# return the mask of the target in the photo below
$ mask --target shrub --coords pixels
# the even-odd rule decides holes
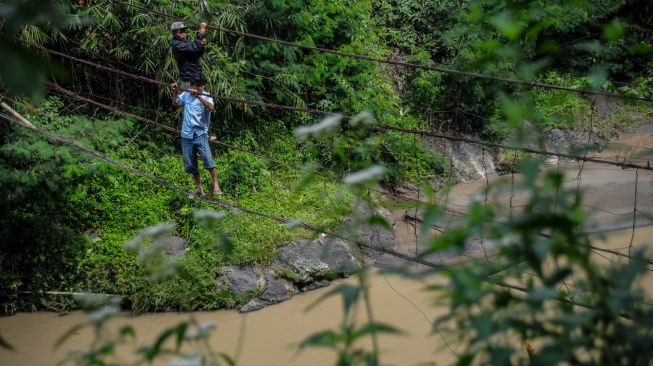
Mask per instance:
[[[260,158],[251,155],[247,153],[235,150],[230,150],[225,154],[218,158],[216,162],[218,171],[220,184],[231,194],[240,196],[262,191],[269,183],[271,175],[267,168],[266,162]]]

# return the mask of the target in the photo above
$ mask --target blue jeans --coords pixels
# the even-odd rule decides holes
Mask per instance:
[[[181,138],[182,156],[185,172],[191,174],[195,175],[199,174],[197,155],[199,152],[200,158],[204,161],[203,165],[205,169],[211,169],[216,167],[215,163],[212,157],[207,134],[195,135],[193,139]]]

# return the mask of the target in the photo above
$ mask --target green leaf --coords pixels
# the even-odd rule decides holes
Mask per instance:
[[[634,54],[642,55],[646,55],[653,54],[653,44],[647,43],[641,43],[632,47],[631,50]]]
[[[199,356],[195,355],[188,357],[178,357],[171,360],[166,364],[169,366],[201,366],[203,365],[202,360]]]
[[[542,302],[546,300],[553,299],[557,298],[559,293],[556,289],[549,287],[538,287],[528,293],[527,300],[534,302]]]
[[[347,337],[347,343],[353,343],[357,339],[366,335],[371,334],[381,333],[390,334],[404,334],[399,330],[389,325],[384,324],[380,323],[367,323]]]
[[[498,30],[506,37],[510,39],[515,39],[519,36],[526,25],[523,21],[517,20],[512,19],[512,15],[508,12],[504,12],[497,16],[493,17],[491,20]]]
[[[422,220],[422,224],[420,228],[420,233],[423,235],[429,232],[434,224],[435,224],[437,220],[442,214],[443,208],[438,207],[433,205],[429,205],[424,212]]]
[[[178,350],[184,338],[185,333],[188,326],[188,322],[183,322],[175,326],[166,329],[157,339],[152,347],[144,347],[139,350],[145,356],[148,361],[152,361],[156,356],[160,354],[164,342],[169,338],[176,335],[176,347]]]
[[[129,336],[132,338],[136,337],[135,336],[135,331],[133,327],[128,325],[126,325],[120,329],[119,333],[121,337],[125,337]]]
[[[228,355],[224,353],[219,353],[220,358],[221,358],[225,361],[227,365],[232,366],[236,366],[236,362]]]
[[[367,219],[367,223],[371,226],[375,226],[377,225],[382,227],[386,229],[392,229],[392,227],[388,220],[381,216],[377,215],[372,215]]]
[[[56,342],[53,348],[56,349],[66,342],[68,338],[69,338],[73,335],[77,334],[77,332],[86,326],[86,323],[79,323],[74,326],[66,331]]]
[[[300,345],[300,350],[309,346],[322,347],[331,347],[335,346],[338,342],[340,338],[334,331],[330,330],[326,330],[314,334],[305,339]]]
[[[336,288],[328,292],[319,298],[313,303],[306,308],[306,312],[310,310],[326,299],[336,295],[342,295],[343,299],[343,310],[346,318],[352,306],[357,300],[359,296],[360,292],[360,288],[346,284],[341,284]]]
[[[589,74],[589,78],[593,88],[597,90],[602,89],[605,82],[606,82],[607,78],[607,73],[604,67],[598,66],[594,66]]]
[[[473,353],[465,353],[459,356],[455,364],[457,366],[467,366],[471,365],[473,361],[476,356],[476,353],[471,352]]]
[[[576,44],[576,48],[597,54],[601,53],[604,49],[604,45],[603,45],[598,41],[595,40],[591,41],[583,42]]]
[[[560,268],[550,276],[544,280],[544,284],[549,287],[553,287],[554,286],[565,279],[565,278],[571,274],[571,270],[568,268]]]
[[[476,2],[472,4],[466,16],[467,20],[471,23],[477,23],[482,20],[483,13],[483,9],[480,3]]]
[[[486,314],[481,314],[472,318],[472,323],[478,333],[479,337],[484,338],[488,337],[492,335],[492,329],[493,331],[492,323],[493,321],[491,315],[484,313]]]
[[[16,350],[0,335],[0,348],[3,348],[7,350],[14,351]]]
[[[618,40],[622,38],[627,28],[627,24],[617,19],[613,19],[611,22],[603,26],[603,34],[605,38],[609,41],[613,42]]]
[[[224,253],[227,255],[231,255],[233,251],[234,245],[233,241],[230,236],[225,233],[221,231],[219,233],[219,249]]]

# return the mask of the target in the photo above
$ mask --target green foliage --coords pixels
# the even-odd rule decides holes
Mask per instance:
[[[79,364],[95,365],[110,362],[114,364],[127,364],[121,355],[114,352],[117,347],[132,342],[135,337],[135,330],[129,325],[121,326],[115,334],[106,325],[109,321],[118,317],[122,299],[118,297],[106,297],[90,294],[84,294],[75,296],[82,308],[89,313],[89,321],[74,326],[59,339],[55,347],[61,346],[73,334],[84,328],[89,327],[93,329],[93,339],[87,351],[77,350],[70,352],[65,360]],[[165,355],[173,354],[178,357],[168,362],[172,365],[199,364],[219,365],[223,362],[228,365],[234,365],[234,361],[226,354],[213,351],[207,340],[216,327],[214,323],[206,322],[201,324],[191,315],[188,320],[168,328],[158,335],[152,345],[143,345],[139,348],[136,359],[132,359],[128,364],[149,364]],[[173,289],[180,290],[189,281],[173,282],[180,271],[177,262],[166,260],[163,248],[156,243],[174,230],[174,225],[166,224],[146,228],[124,246],[126,250],[137,254],[139,267],[143,268],[141,281],[145,281],[157,292],[156,286],[168,283],[182,285]],[[216,221],[220,220],[220,216],[213,213],[201,212],[195,216],[210,228]],[[166,306],[164,297],[159,294],[157,306]],[[146,295],[147,291],[141,291],[139,296]]]
[[[24,306],[55,308],[69,305],[42,297],[41,292],[48,290],[85,291],[122,294],[129,300],[127,304],[137,311],[160,309],[211,309],[235,306],[236,300],[227,292],[214,292],[219,269],[222,265],[272,261],[277,245],[309,236],[305,231],[291,229],[274,222],[255,218],[245,214],[231,214],[213,228],[203,226],[192,215],[202,204],[188,201],[174,192],[147,180],[100,164],[63,147],[56,147],[21,130],[12,130],[1,150],[7,159],[2,169],[14,172],[3,176],[4,204],[9,214],[3,218],[3,253],[12,253],[0,259],[3,290],[2,304],[5,312],[11,313]],[[293,189],[300,173],[283,166],[268,167],[262,160],[243,153],[234,154],[230,151],[217,159],[219,163],[231,157],[230,163],[220,167],[219,172],[230,172],[234,190],[226,189],[229,199],[239,198],[242,204],[254,209],[295,218],[327,227],[337,224],[351,202],[347,195],[331,196],[336,186],[325,178],[318,179],[302,189]],[[41,126],[74,139],[91,148],[102,151],[132,166],[190,189],[192,180],[183,170],[181,158],[173,149],[157,144],[157,134],[132,133],[132,122],[124,120],[93,120],[72,116],[61,116],[61,111],[69,108],[60,99],[50,98],[38,110],[26,104],[27,116]],[[163,221],[178,221],[175,233],[186,240],[188,253],[179,263],[179,276],[169,282],[153,284],[141,278],[145,270],[132,256],[122,250],[122,245],[143,228]],[[303,157],[289,137],[281,137],[278,128],[265,127],[269,133],[259,143],[246,133],[235,142],[246,148],[268,151],[278,159],[300,164]],[[35,296],[18,298],[19,291],[35,291]],[[44,217],[52,217],[44,225],[39,221]],[[204,184],[208,186],[208,174],[203,173]],[[229,241],[229,251],[221,244]],[[233,239],[227,239],[223,232],[228,232]],[[43,196],[44,185],[49,193]],[[324,210],[317,208],[326,202]]]
[[[237,150],[230,150],[219,158],[216,162],[219,168],[218,172],[221,178],[223,187],[230,192],[237,196],[260,191],[265,190],[270,183],[271,174],[267,169],[265,160]]]
[[[98,213],[95,201],[87,199],[90,185],[106,182],[105,175],[109,170],[107,166],[93,162],[66,147],[54,146],[39,137],[5,123],[1,127],[4,132],[0,153],[2,161],[0,179],[1,209],[4,213],[0,219],[0,234],[1,250],[5,255],[0,256],[0,275],[3,279],[0,299],[5,313],[12,313],[17,310],[19,291],[34,291],[37,304],[41,300],[42,292],[49,290],[66,290],[71,288],[78,279],[75,269],[77,261],[90,244],[84,233],[89,227],[92,219]],[[81,141],[100,150],[110,148],[113,142],[121,139],[120,134],[125,125],[123,121],[112,122],[100,121],[90,126],[87,119],[73,116],[63,117],[56,116],[62,106],[58,100],[50,99],[44,103],[42,108],[35,111],[43,114],[44,119],[34,119],[34,122],[63,134],[79,133],[95,136]]]
[[[308,222],[323,229],[387,225],[385,220],[372,216],[338,226],[355,196],[361,199],[379,180],[425,182],[450,173],[445,159],[417,138],[374,130],[375,121],[411,128],[451,129],[506,138],[527,119],[548,128],[564,128],[586,121],[589,111],[586,100],[560,91],[547,91],[421,70],[405,70],[375,63],[240,38],[213,31],[203,64],[209,79],[208,89],[224,96],[342,112],[371,111],[348,119],[334,116],[300,130],[313,139],[298,146],[289,134],[294,127],[313,123],[312,115],[232,104],[218,105],[212,133],[227,141],[297,165],[312,159],[325,172],[344,176],[345,189],[339,189],[332,179],[306,175],[233,149],[216,155],[226,198],[255,210]],[[49,289],[120,293],[135,311],[211,309],[236,306],[259,293],[255,291],[240,298],[216,289],[221,265],[272,262],[277,245],[313,234],[234,211],[207,214],[205,203],[193,201],[143,179],[119,172],[3,123],[0,152],[0,208],[5,214],[0,220],[0,302],[7,314],[21,307],[20,291],[36,292],[36,299],[24,303],[38,308],[56,305],[39,295]],[[490,75],[650,96],[651,7],[642,0],[626,1],[569,2],[477,0],[428,2],[383,0],[371,1],[338,0],[231,2],[144,0],[135,3],[185,17],[190,25],[206,19],[215,24],[310,45],[481,72]],[[518,340],[536,341],[540,350],[534,364],[577,363],[629,364],[649,357],[651,316],[634,284],[646,267],[639,254],[629,266],[605,270],[591,263],[588,237],[580,233],[585,218],[580,197],[563,189],[558,173],[539,175],[537,166],[518,162],[526,157],[514,153],[505,169],[513,172],[519,163],[526,178],[520,187],[530,199],[523,212],[513,217],[492,204],[473,204],[464,227],[447,232],[431,243],[434,251],[458,249],[478,233],[501,247],[493,265],[482,263],[451,270],[444,293],[452,308],[437,326],[454,324],[465,349],[458,362],[488,364],[527,363]],[[95,21],[93,28],[63,31],[40,26],[42,18],[28,19],[46,8],[2,8],[2,26],[25,42],[69,48],[68,39],[80,40],[81,48],[119,59],[122,64],[165,83],[175,80],[178,73],[169,51],[167,21],[115,2],[93,2],[74,11]],[[68,105],[57,99],[47,99],[42,108],[22,107],[37,124],[185,188],[192,184],[171,141],[154,130],[142,130],[130,121],[67,116]],[[339,365],[379,364],[376,333],[396,333],[395,329],[372,321],[365,273],[360,273],[358,286],[341,285],[324,296],[342,296],[345,316],[338,329],[319,332],[300,345],[330,347],[337,351]],[[69,360],[82,364],[111,363],[115,347],[130,341],[134,331],[126,326],[113,335],[102,331],[106,322],[118,312],[117,302],[92,310],[90,321],[96,338],[89,351],[72,354]],[[167,352],[178,353],[186,341],[204,342],[214,327],[196,324],[192,319],[161,333],[154,343],[141,349],[139,362],[148,363]],[[17,43],[3,40],[1,47],[9,56],[1,78],[11,84],[6,70],[37,81],[45,76]],[[175,359],[172,364],[234,364],[227,356],[205,349]],[[173,234],[186,240],[187,254],[172,261],[156,239]],[[157,104],[166,90],[149,95],[128,83],[125,100],[145,108]],[[517,296],[495,286],[508,280],[526,289],[524,296]],[[359,305],[367,306],[368,322],[355,325],[351,312]],[[89,92],[107,82],[100,72],[88,78]],[[561,288],[573,270],[577,288],[574,292]],[[635,81],[631,86],[606,82],[607,77]],[[570,298],[590,306],[584,310],[569,305]],[[571,268],[545,265],[551,257]],[[277,275],[293,278],[297,275],[280,267]],[[372,338],[372,351],[360,345],[366,337]],[[431,207],[426,216],[436,217],[441,209]],[[142,229],[160,222],[176,222],[177,226],[163,225]],[[426,220],[422,232],[432,229]],[[203,171],[203,185],[210,183]],[[37,90],[27,82],[25,90]]]
[[[415,136],[393,132],[387,132],[384,139],[383,148],[381,151],[381,161],[387,161],[390,171],[387,179],[391,182],[406,181],[419,184],[433,181],[438,177],[448,176],[449,164],[447,158],[434,149],[430,149],[423,144],[421,139]]]
[[[64,28],[71,28],[80,24],[81,20],[66,14],[67,7],[63,1],[36,0],[10,0],[3,3],[0,9],[0,31],[3,35],[0,39],[0,52],[4,57],[4,61],[0,65],[0,87],[5,88],[13,95],[28,95],[35,101],[40,102],[45,92],[44,84],[49,75],[55,75],[62,77],[66,74],[59,65],[48,60],[18,41],[5,35],[20,33],[23,39],[29,43],[41,43],[54,35],[61,35],[60,30]]]
[[[586,219],[579,194],[562,186],[563,175],[555,172],[539,173],[537,162],[522,162],[523,181],[516,186],[516,192],[527,192],[532,196],[519,215],[509,216],[508,209],[481,202],[474,203],[466,220],[465,229],[457,232],[462,235],[444,235],[432,241],[433,250],[446,250],[461,246],[473,236],[483,234],[487,243],[494,243],[498,252],[491,262],[477,261],[460,268],[447,269],[448,285],[433,288],[443,294],[449,305],[449,313],[438,320],[438,326],[456,333],[466,347],[459,357],[460,362],[466,360],[481,364],[523,364],[529,362],[521,344],[526,341],[537,344],[537,354],[529,361],[535,364],[569,363],[610,364],[646,364],[652,356],[649,349],[643,345],[651,342],[650,328],[653,312],[642,305],[644,297],[635,281],[646,272],[646,265],[641,253],[636,254],[632,262],[607,268],[598,265],[591,258],[590,238],[580,230]],[[524,289],[521,295],[508,291],[502,283]],[[572,307],[571,300],[582,305]],[[491,187],[490,192],[498,192],[496,187]]]
[[[80,261],[78,272],[86,276],[80,286],[86,291],[117,293],[127,296],[135,311],[151,311],[155,309],[213,309],[236,306],[237,301],[227,292],[216,292],[216,280],[220,266],[258,262],[269,262],[275,258],[277,245],[308,236],[306,232],[290,229],[275,222],[258,218],[244,213],[227,214],[225,218],[211,227],[203,226],[192,214],[206,205],[187,201],[168,189],[127,173],[113,174],[108,184],[92,188],[98,192],[93,196],[99,207],[96,224],[100,238],[95,241]],[[263,162],[254,157],[254,165],[243,165],[252,161],[252,157],[241,152],[234,154],[230,151],[217,158],[218,176],[229,200],[238,197],[239,203],[252,209],[298,219],[328,227],[336,224],[350,202],[349,197],[327,198],[336,187],[325,179],[318,179],[302,190],[292,189],[298,177],[281,166],[277,174],[270,172],[263,176],[254,174],[256,165]],[[186,240],[188,252],[178,264],[178,275],[172,280],[154,285],[142,280],[143,268],[137,265],[135,258],[122,251],[122,245],[141,229],[162,221],[175,221],[179,223],[174,232]],[[138,140],[116,152],[116,156],[130,165],[185,187],[191,187],[191,177],[183,172],[182,160],[178,155],[154,154],[146,141]],[[236,188],[245,187],[248,182],[257,182],[254,189],[231,190],[222,172],[229,172],[231,165],[221,166],[226,157],[240,156],[246,161],[235,161],[250,180],[240,181]],[[209,187],[208,174],[203,170],[204,186]],[[327,200],[331,203],[323,209],[318,208]],[[287,142],[274,140],[275,145],[280,146]],[[229,240],[229,251],[221,246]],[[282,148],[278,158],[283,159],[284,152]]]
[[[588,101],[578,95],[563,91],[555,90],[550,90],[532,89],[531,93],[541,125],[547,129],[559,128],[560,129],[571,129],[579,127],[579,124],[584,124],[589,121],[591,112],[591,107]],[[543,83],[553,84],[581,89],[587,89],[591,86],[588,80],[576,79],[569,76],[563,76],[553,72],[549,72],[541,79]]]
[[[492,75],[530,81],[538,78],[561,84],[587,87],[584,76],[589,74],[590,86],[599,89],[609,88],[629,95],[634,88],[620,83],[618,88],[604,84],[606,76],[621,81],[650,76],[650,61],[642,56],[651,50],[650,41],[653,30],[651,7],[644,1],[612,2],[608,1],[550,2],[544,1],[508,2],[497,0],[441,1],[436,2],[377,0],[374,5],[381,37],[393,47],[401,58]],[[498,91],[511,95],[518,87],[472,78],[464,78],[420,70],[404,71],[400,78],[408,85],[403,91],[404,97],[425,120],[437,119],[436,126],[468,132],[482,129],[500,106]],[[557,92],[547,92],[536,98],[546,126],[569,125],[560,121],[562,108],[570,109],[574,116],[571,122],[585,114],[581,102]],[[496,125],[484,128],[494,136],[501,137]],[[557,70],[558,75],[569,75],[560,80],[557,76],[551,79],[553,70]]]

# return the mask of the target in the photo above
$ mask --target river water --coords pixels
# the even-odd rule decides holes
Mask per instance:
[[[356,279],[350,278],[333,282],[330,287],[297,295],[290,300],[252,313],[240,314],[231,310],[194,313],[199,322],[212,321],[218,326],[211,339],[211,348],[237,358],[238,365],[332,365],[337,357],[332,350],[311,348],[299,352],[298,343],[317,331],[336,328],[342,318],[342,301],[340,297],[331,297],[309,311],[306,308],[339,283],[356,283]],[[410,279],[376,269],[371,271],[369,278],[374,320],[392,325],[402,330],[405,334],[379,337],[382,364],[409,365],[430,362],[449,365],[455,358],[444,340],[452,335],[432,333],[431,322],[446,310],[436,302],[436,294],[425,290],[426,285],[443,282],[443,278],[435,274],[418,279]],[[52,349],[58,338],[76,324],[87,320],[83,312],[74,312],[63,316],[54,313],[40,312],[36,313],[22,313],[9,317],[0,318],[0,333],[16,348],[15,352],[0,350],[0,365],[53,365],[64,358],[70,349],[85,349],[93,338],[90,329],[83,330],[74,335],[59,349]],[[588,194],[584,204],[595,209],[594,225],[598,228],[626,227],[632,220],[635,172],[589,165],[583,169],[583,188]],[[618,249],[625,253],[631,242],[637,247],[647,247],[649,257],[653,256],[653,227],[649,226],[653,209],[653,172],[643,171],[637,175],[638,183],[638,228],[613,231],[604,237],[595,237],[594,245],[608,249]],[[127,363],[134,361],[134,349],[153,342],[156,336],[166,328],[188,319],[188,314],[160,313],[137,316],[125,316],[110,323],[113,330],[128,322],[136,328],[136,337],[131,346],[120,348],[117,353],[119,358]],[[462,204],[483,185],[481,181],[478,187],[463,185],[452,191],[451,202]],[[607,253],[594,254],[597,261],[607,264],[628,259]],[[648,272],[640,283],[649,295],[653,295],[653,272]],[[365,321],[363,308],[356,310],[358,322]],[[409,238],[411,230],[406,227],[400,228]]]
[[[309,335],[317,331],[336,328],[342,318],[342,303],[339,297],[330,298],[308,312],[306,308],[336,284],[342,282],[355,284],[356,280],[352,278],[335,282],[328,288],[297,295],[289,301],[248,314],[240,314],[233,310],[194,313],[199,322],[212,321],[219,325],[211,339],[212,349],[234,356],[240,354],[238,365],[333,365],[336,356],[331,350],[311,348],[300,352],[297,345]],[[431,320],[442,310],[433,306],[435,295],[423,291],[426,279],[420,281],[410,280],[394,275],[385,275],[376,270],[371,276],[371,296],[374,307],[373,314],[375,320],[394,325],[404,331],[405,335],[380,337],[383,363],[398,364],[411,364],[434,359],[452,361],[452,355],[447,352],[436,352],[443,342],[431,333]],[[62,316],[52,313],[41,312],[37,313],[23,313],[0,319],[0,328],[4,337],[16,348],[17,352],[0,351],[0,365],[51,365],[65,357],[66,349],[87,347],[93,334],[89,331],[82,331],[73,337],[59,350],[53,350],[53,346],[61,335],[75,324],[86,320],[86,314],[75,312]],[[189,318],[185,314],[162,313],[128,317],[129,323],[136,328],[136,348],[144,343],[153,343],[155,335],[167,328]],[[111,325],[116,329],[123,319]],[[238,343],[242,336],[241,349],[238,353]],[[358,309],[359,319],[363,313],[363,309]]]
[[[317,331],[336,328],[342,318],[342,303],[339,297],[331,297],[307,312],[307,307],[340,282],[356,284],[354,277],[334,282],[330,287],[297,295],[290,300],[252,313],[242,314],[230,310],[194,313],[199,322],[210,321],[217,323],[218,327],[211,339],[212,349],[238,357],[238,365],[334,365],[335,354],[332,350],[311,348],[299,352],[298,344],[304,339]],[[373,270],[370,275],[370,289],[374,320],[395,326],[403,331],[403,335],[384,336],[380,337],[381,359],[383,364],[410,365],[435,361],[439,364],[449,364],[454,358],[452,351],[447,348],[442,337],[451,338],[446,334],[431,334],[431,320],[444,313],[444,308],[436,305],[436,294],[425,290],[425,285],[442,282],[442,278],[434,275],[417,280]],[[0,365],[52,365],[64,358],[69,349],[88,347],[92,335],[89,330],[83,330],[75,335],[58,350],[53,350],[53,346],[59,337],[74,325],[87,319],[83,312],[75,312],[62,316],[54,313],[40,312],[18,314],[11,317],[0,318],[0,328],[4,337],[16,348],[16,352],[0,351]],[[133,343],[134,349],[121,349],[122,360],[132,361],[133,350],[144,344],[152,344],[155,336],[166,328],[188,319],[186,314],[161,313],[136,316],[128,316],[112,323],[111,328],[116,329],[127,321],[136,328],[136,339]],[[596,240],[595,245],[605,248],[622,248],[628,246],[632,233],[630,229],[611,234],[603,240]],[[633,242],[640,246],[652,247],[653,227],[637,228]],[[653,295],[653,272],[649,273],[641,282],[648,293]],[[626,260],[612,255],[595,258],[602,262]],[[360,321],[364,313],[363,309],[358,309]]]

